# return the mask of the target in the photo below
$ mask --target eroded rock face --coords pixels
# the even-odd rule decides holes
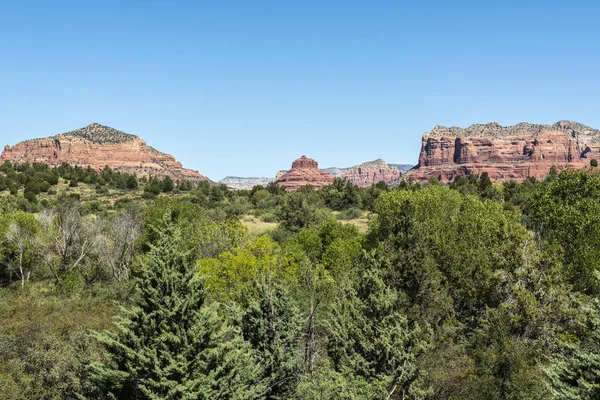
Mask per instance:
[[[161,152],[149,146],[139,137],[121,132],[112,128],[94,123],[84,128],[47,138],[28,140],[17,144],[11,147],[7,145],[0,157],[0,162],[9,161],[17,163],[27,162],[32,163],[43,163],[53,166],[57,166],[63,163],[80,166],[85,168],[89,166],[98,171],[107,166],[118,171],[137,174],[139,176],[168,176],[174,179],[184,179],[194,181],[208,181],[208,179],[196,171],[184,168],[173,156]]]
[[[364,163],[347,169],[343,174],[343,178],[351,182],[360,187],[367,187],[382,181],[388,183],[395,181],[400,178],[401,172],[395,167],[390,166],[383,160],[379,159],[374,161]]]
[[[318,163],[314,160],[303,155],[302,157],[294,161],[290,170],[283,174],[278,174],[276,182],[290,191],[296,190],[301,187],[309,185],[316,189],[326,186],[332,183],[334,179],[332,175],[325,171],[319,170]]]
[[[378,160],[367,162],[352,167],[344,168],[334,167],[323,169],[328,172],[335,178],[342,178],[347,180],[360,187],[367,187],[382,181],[386,183],[391,183],[397,181],[403,175],[403,171],[395,165],[389,164],[379,158]],[[406,170],[410,169],[412,165],[398,164]]]
[[[589,167],[590,160],[594,158],[600,159],[600,131],[572,121],[560,121],[553,125],[541,125],[525,123],[504,127],[496,123],[473,125],[465,129],[454,127],[449,128],[438,126],[423,136],[418,168],[408,172],[406,176],[418,181],[424,181],[433,176],[443,182],[451,181],[457,175],[488,173],[492,180],[501,181],[512,179],[520,181],[530,176],[541,178],[545,177],[553,165],[559,170]]]

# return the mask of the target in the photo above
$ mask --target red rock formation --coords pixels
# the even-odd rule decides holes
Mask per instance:
[[[99,171],[107,165],[111,168],[123,172],[134,173],[140,176],[168,176],[174,179],[184,179],[194,181],[205,181],[209,180],[196,171],[184,168],[173,156],[160,152],[149,146],[139,137],[131,135],[97,124],[92,124],[84,128],[52,137],[30,140],[19,143],[11,147],[7,145],[0,157],[0,162],[9,161],[17,163],[27,162],[32,163],[42,163],[55,166],[65,163],[85,167],[89,166]]]
[[[477,174],[487,172],[492,180],[501,181],[511,179],[522,180],[529,176],[541,178],[547,175],[551,167],[555,166],[560,170],[571,168],[582,168],[588,166],[592,158],[600,158],[600,131],[569,121],[561,121],[551,126],[522,123],[514,126],[503,127],[496,123],[484,125],[473,125],[465,129],[453,127],[449,128],[437,126],[429,133],[424,133],[418,167],[406,175],[414,180],[424,181],[433,176],[443,182],[452,181],[456,175]]]
[[[326,186],[332,183],[334,179],[328,172],[319,170],[317,162],[313,159],[308,158],[303,155],[302,157],[294,161],[291,169],[284,174],[278,176],[276,182],[290,191],[296,190],[301,187],[309,185],[316,189]]]
[[[381,181],[388,183],[398,180],[402,174],[396,167],[389,166],[384,160],[379,159],[374,161],[364,163],[347,169],[342,173],[342,177],[360,187],[366,187]]]

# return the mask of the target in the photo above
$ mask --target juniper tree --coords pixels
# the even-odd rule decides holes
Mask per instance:
[[[331,360],[333,369],[343,378],[344,386],[339,389],[343,398],[398,399],[422,399],[432,394],[423,374],[418,365],[418,359],[429,347],[431,331],[410,323],[399,307],[399,291],[385,283],[384,269],[380,265],[381,261],[370,254],[364,254],[361,263],[363,268],[352,286],[348,286],[334,302],[332,316],[328,323],[327,350]]]
[[[254,358],[253,351],[238,331],[220,318],[214,305],[208,305],[202,278],[198,277],[189,256],[181,248],[181,231],[165,217],[162,228],[158,230],[158,240],[151,248],[139,279],[140,299],[138,305],[128,310],[123,308],[117,325],[118,332],[102,332],[95,335],[107,351],[107,362],[92,365],[91,370],[94,381],[110,399],[250,399],[259,398],[265,390],[259,379],[261,371]]]
[[[577,329],[582,337],[579,341],[573,335],[565,336],[566,340],[560,341],[556,352],[552,357],[550,365],[546,369],[546,374],[552,387],[552,394],[554,399],[575,400],[590,400],[600,398],[600,301],[596,299],[590,301],[590,304],[583,307],[583,315],[578,324]]]
[[[283,286],[267,280],[260,280],[254,282],[252,294],[247,295],[243,301],[244,309],[240,323],[245,338],[258,352],[261,363],[264,367],[264,375],[268,388],[264,399],[287,399],[292,397],[302,365],[302,355],[300,349],[301,318],[299,310]]]

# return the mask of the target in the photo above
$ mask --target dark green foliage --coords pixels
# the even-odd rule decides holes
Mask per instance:
[[[501,206],[492,202],[480,202],[475,197],[465,196],[438,186],[416,192],[391,192],[381,196],[377,209],[379,215],[369,238],[371,246],[387,253],[398,264],[395,278],[412,300],[414,306],[421,303],[421,310],[409,313],[414,317],[421,315],[428,323],[451,317],[456,313],[465,322],[476,322],[481,308],[497,306],[499,299],[496,290],[498,270],[513,271],[519,267],[527,256],[523,249],[527,242],[528,234],[520,223],[518,215],[504,212]],[[453,303],[454,310],[447,309]]]
[[[536,231],[548,246],[554,245],[559,246],[564,264],[564,273],[577,288],[587,293],[597,293],[600,289],[600,281],[598,273],[597,261],[600,257],[600,175],[596,173],[591,174],[585,171],[564,171],[554,180],[543,182],[537,189],[528,203],[524,210],[528,226]]]
[[[423,399],[433,394],[418,364],[419,357],[428,350],[431,333],[428,329],[422,329],[416,324],[410,325],[401,308],[400,294],[397,289],[386,284],[386,272],[380,267],[380,262],[371,255],[365,254],[361,260],[361,268],[352,286],[347,286],[335,300],[331,319],[328,323],[328,334],[327,349],[335,372],[341,375],[347,384],[340,393],[343,398],[398,399]]]
[[[582,338],[572,337],[564,337],[559,344],[557,354],[553,357],[552,362],[547,368],[546,372],[550,380],[554,397],[558,399],[571,400],[590,400],[600,398],[600,302],[595,298],[590,304],[584,307],[582,317],[576,328]]]
[[[80,137],[92,142],[102,144],[113,144],[126,142],[137,138],[135,135],[124,133],[113,128],[101,125],[97,123],[93,123],[83,128],[64,133],[63,135]]]
[[[590,166],[596,168],[594,167],[598,167],[598,161],[595,159],[591,159],[590,162]]]
[[[138,306],[130,310],[122,309],[118,333],[104,332],[97,335],[98,340],[105,346],[109,356],[108,362],[92,364],[92,373],[94,380],[111,398],[124,399],[248,399],[257,398],[266,390],[259,379],[261,368],[255,362],[253,353],[236,330],[220,319],[215,308],[207,303],[202,277],[197,276],[188,256],[180,247],[181,232],[167,217],[159,231],[156,245],[152,247],[139,279],[140,301]]]
[[[269,399],[285,399],[292,398],[295,392],[299,374],[302,368],[299,343],[299,334],[302,321],[299,310],[292,299],[283,286],[268,279],[264,281],[257,281],[252,289],[243,302],[244,310],[240,323],[244,337],[257,352],[257,356],[263,368],[263,379],[268,388],[264,398]]]
[[[301,190],[287,194],[284,198],[278,217],[281,227],[291,232],[297,232],[304,228],[317,225],[326,219],[327,215],[322,206],[321,200],[318,194],[310,189]]]
[[[361,199],[358,187],[345,179],[335,178],[333,184],[320,189],[319,193],[325,204],[329,208],[335,211],[344,210],[353,207],[361,207]]]
[[[477,195],[482,199],[488,199],[498,201],[502,201],[502,194],[493,185],[487,172],[484,172],[479,176],[472,174],[464,176],[458,174],[450,185],[450,188],[458,191],[463,194]]]
[[[161,187],[162,192],[167,193],[169,193],[173,191],[174,187],[174,183],[172,179],[170,177],[166,176],[165,176],[162,182]]]

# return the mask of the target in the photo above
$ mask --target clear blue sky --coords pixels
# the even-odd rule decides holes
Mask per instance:
[[[600,6],[594,1],[398,1],[182,1],[109,1],[11,1],[0,1],[0,142],[11,144],[29,138],[53,135],[97,122],[143,137],[152,146],[172,154],[185,165],[217,180],[227,175],[250,176],[272,176],[303,153],[318,160],[321,167],[348,166],[378,158],[394,163],[417,163],[421,134],[436,125],[465,125],[495,121],[504,125],[522,122],[551,123],[568,118],[600,129],[600,34],[597,28]]]

